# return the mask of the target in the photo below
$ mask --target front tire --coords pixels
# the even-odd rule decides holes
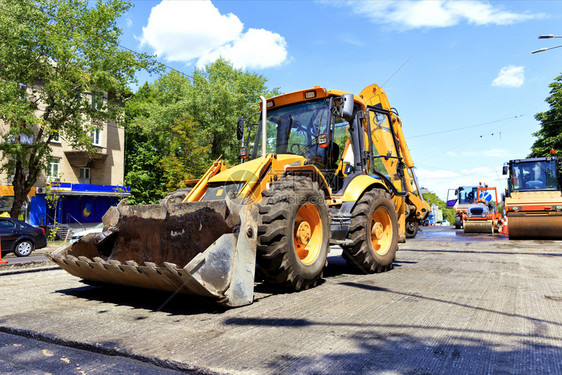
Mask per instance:
[[[15,255],[19,257],[24,257],[29,256],[32,252],[34,248],[34,246],[32,242],[28,240],[22,240],[16,244],[14,251]]]
[[[263,200],[258,204],[260,215],[257,252],[258,271],[267,282],[288,287],[297,290],[305,289],[315,286],[322,277],[322,272],[327,263],[330,233],[328,207],[324,199],[324,194],[316,182],[312,182],[309,178],[300,176],[286,176],[279,181],[272,183],[270,190],[262,192]]]
[[[455,219],[455,229],[460,229],[462,226],[462,219],[458,216],[456,216]]]
[[[343,255],[349,264],[367,273],[376,273],[390,270],[398,248],[398,220],[393,201],[388,193],[381,189],[375,189],[366,193],[361,197],[352,211],[351,227],[348,237],[353,245],[343,247]]]

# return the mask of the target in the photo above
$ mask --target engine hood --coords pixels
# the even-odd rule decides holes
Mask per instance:
[[[286,166],[290,164],[303,165],[306,159],[303,156],[287,154],[280,155],[269,155],[251,160],[241,164],[231,167],[224,171],[212,177],[209,181],[210,183],[225,182],[247,182],[258,178],[261,173],[262,169],[268,165],[268,160],[272,158],[272,170],[267,174],[272,174],[281,175],[284,171]]]

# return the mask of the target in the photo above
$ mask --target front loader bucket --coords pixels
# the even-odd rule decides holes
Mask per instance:
[[[234,201],[227,197],[226,201],[175,203],[164,202],[158,205],[130,206],[123,204],[111,208],[104,216],[104,232],[96,235],[89,235],[71,245],[51,253],[49,257],[70,274],[92,281],[154,289],[211,297],[228,306],[240,306],[252,303],[256,255],[257,209],[253,203],[245,201]]]

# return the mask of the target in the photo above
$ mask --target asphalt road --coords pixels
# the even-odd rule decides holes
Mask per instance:
[[[255,290],[256,301],[250,306],[227,310],[201,298],[181,296],[170,299],[168,294],[127,288],[87,286],[62,270],[0,273],[0,357],[0,373],[18,373],[23,360],[13,343],[38,347],[29,352],[41,359],[43,343],[57,346],[50,350],[60,368],[39,359],[25,362],[26,371],[79,373],[75,368],[57,362],[63,356],[80,365],[81,374],[97,374],[95,366],[84,366],[92,355],[103,357],[107,366],[118,369],[122,361],[134,361],[152,364],[163,370],[199,373],[272,374],[562,374],[562,241],[511,241],[498,235],[467,235],[450,227],[431,227],[401,246],[393,270],[382,274],[365,275],[348,268],[336,251],[332,252],[323,283],[318,287],[298,293],[282,293],[258,283]],[[84,358],[74,353],[74,348],[84,352]]]

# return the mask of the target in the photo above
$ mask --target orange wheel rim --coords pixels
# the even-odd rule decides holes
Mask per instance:
[[[374,251],[380,255],[386,254],[390,248],[392,241],[392,225],[391,220],[389,214],[383,207],[376,209],[372,217],[370,228],[370,233],[371,241]]]
[[[306,203],[301,206],[296,215],[294,226],[294,234],[293,238],[295,251],[299,259],[303,264],[308,265],[312,264],[318,257],[321,251],[323,235],[322,230],[322,223],[318,209],[314,204]]]

